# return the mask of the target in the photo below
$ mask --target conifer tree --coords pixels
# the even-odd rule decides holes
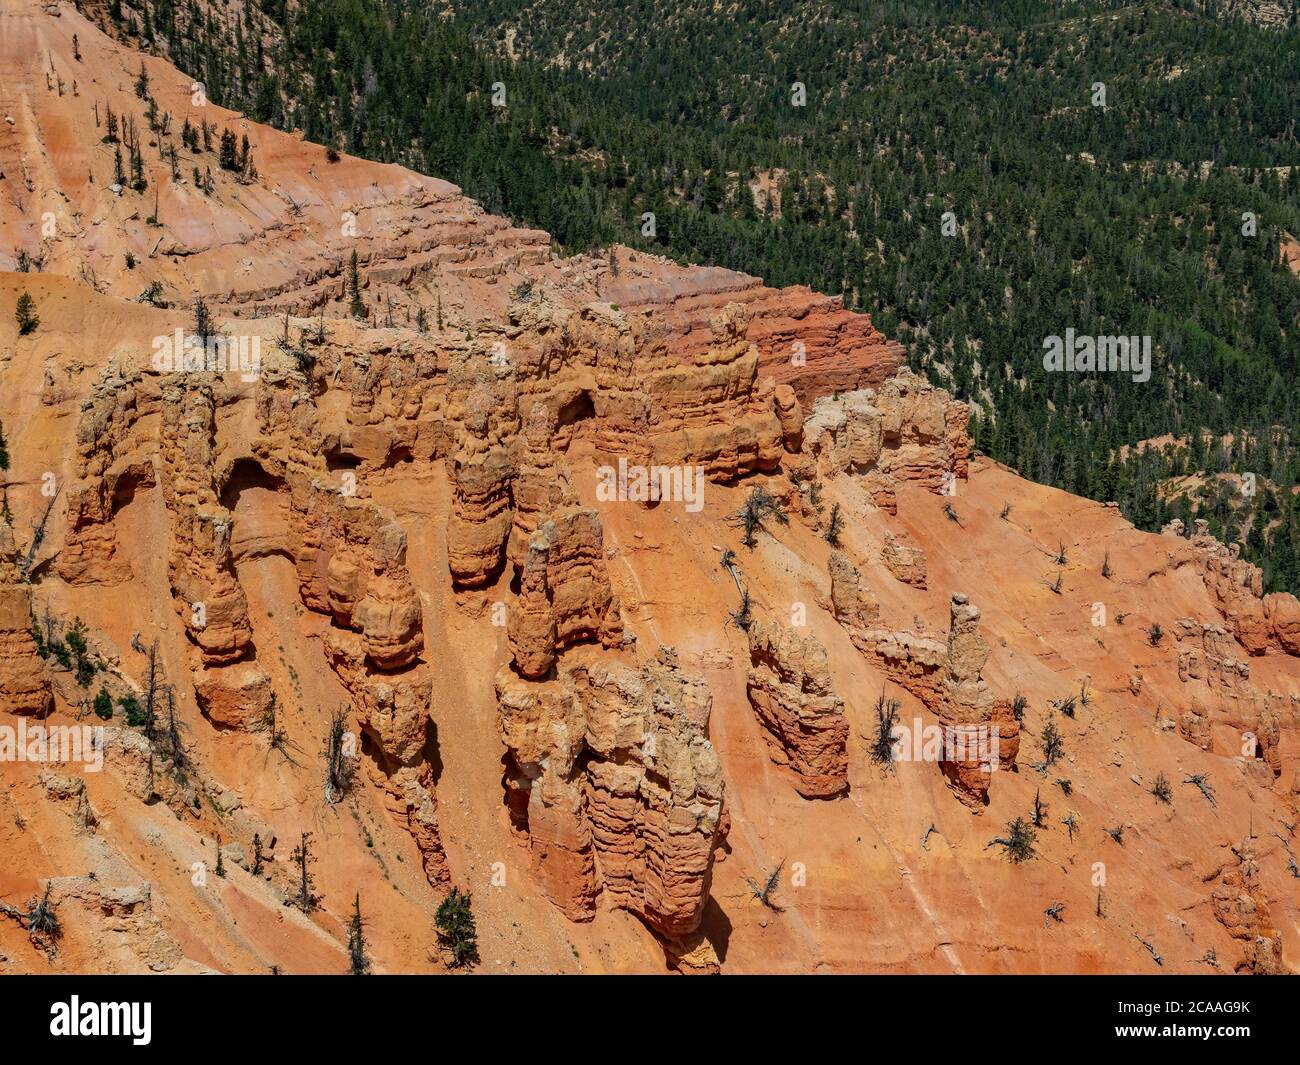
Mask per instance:
[[[361,296],[358,260],[357,250],[353,249],[350,258],[347,284],[350,302],[350,312],[353,317],[359,319],[366,318],[366,308]]]
[[[24,291],[17,300],[15,311],[15,317],[20,337],[33,333],[39,325],[40,318],[35,314],[35,302],[28,292]]]

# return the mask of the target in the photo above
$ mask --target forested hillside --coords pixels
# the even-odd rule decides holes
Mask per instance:
[[[113,1],[111,19],[204,81],[213,99],[359,155],[399,162],[456,182],[488,208],[548,230],[567,251],[621,243],[839,294],[908,347],[912,361],[977,406],[972,428],[981,449],[1035,479],[1095,498],[1115,500],[1144,529],[1198,513],[1265,568],[1267,588],[1299,590],[1300,376],[1300,143],[1300,35],[1291,3],[1287,26],[1267,28],[1209,4],[1020,1],[946,3],[640,0],[615,6],[593,0],[456,0],[437,6],[406,0],[269,0],[225,10],[163,0]],[[1152,337],[1152,374],[1045,372],[1043,340],[1070,328],[1080,335]],[[1255,474],[1255,495],[1219,491],[1218,474]],[[1170,498],[1167,478],[1204,470],[1211,476]],[[1188,446],[1124,451],[1120,448],[1167,434]]]

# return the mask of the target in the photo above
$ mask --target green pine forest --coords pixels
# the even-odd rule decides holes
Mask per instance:
[[[1142,529],[1197,516],[1264,569],[1266,590],[1300,590],[1300,278],[1284,264],[1283,243],[1300,235],[1300,30],[1291,0],[1288,26],[1266,29],[1202,0],[851,0],[844,2],[657,0],[252,0],[221,15],[190,0],[112,0],[110,16],[135,44],[167,55],[222,104],[360,156],[399,163],[456,182],[488,209],[549,231],[565,252],[601,249],[614,242],[838,294],[907,347],[912,365],[973,404],[972,431],[981,450],[1033,479],[1119,506]],[[1151,336],[1153,375],[1046,373],[1042,340],[1072,327],[1077,334]],[[1182,446],[1125,447],[1168,434]],[[642,212],[655,212],[656,236],[641,236]],[[1244,473],[1257,478],[1253,497],[1238,488]],[[493,84],[505,85],[506,106],[493,106]],[[758,182],[779,192],[752,196]]]

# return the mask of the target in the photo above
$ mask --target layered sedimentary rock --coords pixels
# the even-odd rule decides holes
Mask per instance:
[[[803,440],[803,416],[802,407],[793,388],[786,383],[776,385],[773,395],[776,413],[781,427],[783,443],[787,451],[793,454],[801,451]]]
[[[948,393],[905,369],[877,388],[818,398],[804,424],[804,452],[814,459],[819,476],[830,476],[841,473],[870,476],[872,493],[887,501],[891,484],[900,481],[914,482],[935,491],[950,487],[954,478],[967,478],[972,444],[967,429],[969,414],[966,404],[951,400]]]
[[[751,665],[747,678],[748,698],[763,728],[769,751],[775,763],[786,765],[795,773],[795,789],[806,798],[833,798],[848,790],[847,738],[849,729],[843,702],[832,687],[824,648],[812,634],[805,636],[774,623],[753,622],[748,629]]]
[[[44,661],[39,654],[32,632],[33,614],[30,584],[22,583],[16,559],[17,553],[12,526],[0,516],[0,711],[32,716],[43,716],[53,707],[49,675]]]
[[[859,572],[847,555],[837,550],[830,553],[828,564],[831,586],[830,596],[832,612],[836,620],[847,626],[870,627],[879,623],[880,609],[878,600],[862,582]]]
[[[511,755],[511,809],[527,839],[547,895],[571,920],[591,919],[599,895],[639,916],[660,935],[676,942],[696,933],[708,895],[714,851],[722,836],[723,780],[707,731],[712,697],[703,681],[682,672],[671,649],[663,648],[655,660],[634,668],[595,652],[583,662],[567,657],[555,679],[528,683],[506,667],[497,676],[500,733]]]
[[[1010,700],[996,698],[981,673],[990,651],[980,632],[980,611],[961,594],[950,597],[950,627],[945,641],[925,633],[887,628],[881,622],[875,600],[862,590],[860,575],[846,555],[836,551],[830,558],[832,611],[857,649],[877,662],[889,678],[917,697],[936,715],[944,736],[940,766],[947,783],[961,801],[975,810],[985,804],[992,771],[1015,769],[1020,743],[1020,728]]]
[[[355,492],[350,480],[341,481],[338,487],[302,461],[319,444],[301,379],[271,375],[264,383],[259,406],[264,438],[277,443],[263,458],[265,469],[287,492],[290,529],[288,552],[294,560],[301,600],[305,607],[331,617],[333,624],[325,639],[328,661],[347,690],[364,741],[373,744],[374,781],[383,788],[388,811],[406,824],[422,855],[425,874],[431,884],[444,885],[450,876],[438,830],[437,805],[428,746],[433,676],[424,660],[423,610],[406,565],[407,541],[405,530],[389,514]]]
[[[230,549],[231,515],[220,503],[213,481],[216,434],[217,389],[222,386],[215,374],[171,374],[162,381],[162,494],[172,517],[168,575],[189,636],[198,650],[202,666],[222,666],[238,661],[250,650],[252,633],[245,596],[236,578]]]
[[[519,420],[513,367],[480,353],[454,364],[448,376],[448,417],[455,430],[455,443],[446,463],[453,488],[453,505],[447,528],[449,566],[454,583],[461,588],[477,588],[491,582],[500,571],[506,538],[512,523],[511,487],[518,469]]]
[[[963,594],[953,594],[950,603],[950,624],[943,681],[943,697],[938,708],[939,721],[945,732],[944,756],[940,766],[951,789],[966,805],[977,808],[986,802],[992,770],[1000,766],[999,737],[994,724],[994,695],[981,673],[989,654],[989,646],[980,634],[980,612]]]
[[[1017,761],[1021,743],[1021,723],[1016,719],[1013,700],[1004,698],[999,698],[994,701],[991,718],[991,728],[996,731],[997,743],[997,752],[1001,771],[1018,772]]]
[[[746,311],[731,305],[713,314],[710,345],[685,364],[673,361],[664,325],[651,320],[632,319],[610,305],[594,304],[570,311],[531,294],[512,303],[508,325],[478,337],[483,354],[453,364],[448,379],[448,415],[453,441],[447,463],[453,486],[453,507],[448,526],[449,565],[457,587],[478,588],[495,579],[504,557],[522,568],[527,543],[542,514],[558,504],[553,473],[564,468],[557,458],[581,436],[608,461],[642,467],[701,468],[705,477],[723,480],[778,466],[786,438],[797,432],[797,405],[783,392],[781,408],[772,386],[757,381],[758,352],[745,338]]]
[[[895,578],[903,583],[925,589],[927,582],[927,568],[925,556],[922,550],[906,532],[900,530],[896,532],[885,532],[881,554],[881,562]]]
[[[942,671],[947,659],[947,648],[943,640],[924,633],[890,628],[882,621],[877,600],[863,582],[860,572],[847,555],[838,551],[832,553],[829,562],[831,581],[831,606],[834,617],[845,629],[856,648],[877,661],[891,679],[922,699],[931,708],[937,707],[943,696]]]
[[[373,742],[370,765],[391,812],[408,826],[419,847],[430,883],[443,883],[449,877],[437,829],[432,767],[427,749],[432,678],[421,658],[424,642],[422,609],[406,567],[406,533],[391,517],[355,491],[355,480],[332,477],[323,458],[329,449],[313,394],[322,386],[320,366],[301,368],[285,352],[271,351],[256,381],[240,384],[213,372],[177,372],[158,377],[160,484],[169,522],[168,571],[175,603],[191,645],[191,665],[196,701],[214,726],[249,731],[263,727],[276,703],[270,680],[255,655],[247,603],[235,569],[233,544],[236,507],[245,483],[272,489],[280,499],[280,521],[242,544],[246,556],[276,552],[293,560],[302,605],[331,619],[325,642],[327,659],[350,694],[352,710],[365,742]]]
[[[1263,787],[1279,786],[1286,793],[1293,783],[1283,779],[1288,764],[1294,765],[1294,738],[1300,735],[1300,699],[1259,688],[1251,682],[1251,662],[1236,655],[1240,646],[1220,623],[1205,624],[1190,618],[1179,618],[1172,628],[1178,652],[1178,677],[1185,686],[1186,704],[1178,716],[1178,733],[1197,746],[1230,757],[1245,759],[1246,768]]]
[[[1188,547],[1192,558],[1202,569],[1206,584],[1226,622],[1241,645],[1254,657],[1273,649],[1300,657],[1300,602],[1290,593],[1263,594],[1263,574],[1259,567],[1240,558],[1240,544],[1225,545],[1208,534],[1208,522],[1198,518]],[[1161,530],[1165,535],[1183,538],[1184,528],[1182,520],[1174,520]]]
[[[1211,906],[1218,921],[1242,947],[1241,959],[1234,964],[1234,972],[1255,975],[1276,975],[1285,971],[1282,956],[1282,937],[1272,921],[1268,903],[1259,890],[1258,840],[1248,836],[1231,849],[1235,860],[1221,871],[1211,894]]]
[[[140,489],[154,486],[155,476],[153,462],[139,450],[137,423],[151,405],[141,372],[119,360],[108,363],[80,405],[76,437],[75,475],[66,492],[68,532],[55,565],[60,577],[72,584],[119,583],[132,577],[129,569],[117,554],[116,532],[112,522],[119,507]]]
[[[760,351],[760,373],[792,388],[806,410],[818,396],[879,385],[903,363],[903,348],[874,329],[869,316],[846,311],[840,298],[821,295],[799,286],[776,290],[764,286],[756,279],[718,268],[675,269],[668,262],[620,248],[620,262],[631,262],[605,284],[604,291],[633,315],[659,319],[672,330],[672,350],[686,360],[697,350],[696,335],[717,309],[729,303],[744,304],[750,317],[747,337]]]
[[[526,408],[539,400],[557,412],[557,446],[565,446],[576,432],[588,433],[599,453],[642,465],[701,466],[710,479],[730,480],[749,472],[774,470],[782,455],[782,427],[777,418],[773,390],[759,384],[757,348],[745,338],[748,315],[741,305],[727,305],[710,317],[710,343],[685,363],[674,358],[665,325],[657,320],[630,318],[620,310],[596,304],[565,315],[538,299],[513,305],[510,311],[519,331],[508,346],[513,358],[517,354],[520,401]]]
[[[547,675],[558,653],[572,644],[596,640],[612,648],[622,639],[618,599],[613,595],[605,565],[599,515],[587,508],[569,505],[554,512],[532,534],[522,570],[520,592],[509,613],[508,635],[515,664],[523,676],[534,679]]]

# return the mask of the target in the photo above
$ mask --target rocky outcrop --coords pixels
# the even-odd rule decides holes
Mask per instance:
[[[600,517],[590,509],[570,505],[554,512],[531,536],[521,578],[520,593],[509,613],[508,636],[516,665],[522,675],[533,680],[547,675],[558,652],[575,643],[595,640],[613,648],[622,639],[618,600],[613,594],[605,567]]]
[[[1265,595],[1262,599],[1264,616],[1267,627],[1278,648],[1289,655],[1300,656],[1300,601],[1293,594],[1277,592]]]
[[[783,383],[776,385],[773,396],[777,416],[781,429],[783,444],[787,452],[794,454],[801,451],[803,440],[803,416],[802,407],[791,385]]]
[[[618,277],[608,279],[602,290],[634,317],[642,317],[664,323],[673,355],[685,363],[698,351],[700,329],[719,308],[731,302],[746,307],[748,322],[746,338],[759,351],[760,373],[790,387],[806,411],[819,396],[879,385],[902,364],[903,347],[885,338],[872,324],[869,316],[845,310],[841,298],[822,295],[799,286],[774,291],[751,277],[718,268],[683,268],[630,249],[619,249],[620,260],[625,263]]]
[[[1207,520],[1197,519],[1188,547],[1192,558],[1202,569],[1206,585],[1225,621],[1240,644],[1254,657],[1273,649],[1300,657],[1300,602],[1290,593],[1263,594],[1263,574],[1259,567],[1240,558],[1240,544],[1225,545],[1209,534]],[[1175,519],[1162,529],[1162,534],[1182,539],[1184,532],[1183,521]]]
[[[49,674],[33,637],[33,613],[31,586],[21,581],[13,530],[8,521],[0,516],[0,711],[28,716],[45,716],[53,707]]]
[[[1248,661],[1237,657],[1234,653],[1239,646],[1221,624],[1204,625],[1191,618],[1181,618],[1175,623],[1174,634],[1179,644],[1178,671],[1181,682],[1204,681],[1208,686],[1235,688],[1250,680],[1250,666]]]
[[[843,702],[833,690],[824,648],[812,635],[802,636],[775,623],[754,622],[748,629],[751,665],[747,679],[748,698],[758,717],[773,761],[788,766],[795,773],[795,789],[806,798],[834,798],[848,790],[847,723]]]
[[[141,371],[115,359],[107,365],[80,406],[76,437],[75,476],[67,488],[67,532],[54,567],[60,576],[71,584],[116,584],[131,578],[130,570],[117,553],[116,533],[112,521],[118,509],[139,490],[155,485],[154,464],[139,451],[137,424],[150,407]]]
[[[861,608],[860,576],[845,556],[832,558],[832,611],[858,650],[873,659],[891,680],[919,698],[938,720],[944,740],[939,755],[940,768],[949,787],[963,803],[977,811],[986,803],[992,771],[1015,769],[1020,743],[1020,729],[1011,700],[996,698],[981,673],[989,655],[989,646],[980,634],[980,611],[961,594],[950,597],[950,626],[946,641],[927,634],[881,626],[877,611]]]
[[[672,651],[664,648],[655,660],[634,668],[604,659],[599,651],[580,661],[567,656],[555,678],[537,683],[523,680],[507,667],[497,677],[500,734],[510,753],[509,802],[518,828],[524,833],[547,895],[572,920],[588,920],[594,915],[597,897],[635,913],[663,938],[676,941],[697,931],[708,895],[714,851],[722,837],[723,783],[720,767],[707,735],[712,696],[702,680],[683,674]]]
[[[885,532],[881,554],[881,562],[896,579],[905,584],[924,589],[927,582],[927,568],[925,555],[921,549],[907,533],[900,530],[896,532]]]
[[[517,471],[518,420],[513,369],[503,362],[494,365],[482,354],[452,367],[448,381],[450,423],[454,427],[455,443],[446,463],[453,488],[453,502],[447,528],[448,561],[453,581],[460,588],[479,588],[491,582],[500,570],[506,538],[512,524],[511,486]]]
[[[828,565],[831,584],[830,601],[832,612],[837,621],[846,626],[863,628],[875,626],[879,621],[880,609],[878,600],[862,583],[859,572],[847,555],[835,549],[829,556]]]
[[[1178,651],[1178,677],[1183,684],[1187,705],[1178,718],[1179,733],[1194,745],[1229,757],[1245,759],[1245,766],[1260,786],[1287,789],[1290,782],[1284,779],[1288,765],[1295,765],[1295,737],[1300,736],[1300,698],[1258,688],[1252,681],[1250,661],[1237,656],[1239,644],[1220,623],[1205,624],[1190,618],[1179,618],[1172,629]]]
[[[244,661],[232,664],[226,668],[200,670],[195,677],[195,694],[198,705],[206,717],[217,727],[252,732],[259,728],[271,710],[274,697],[269,677],[256,661]]]
[[[1276,975],[1285,971],[1282,955],[1282,937],[1271,921],[1270,908],[1258,889],[1258,840],[1248,836],[1232,849],[1235,860],[1220,871],[1218,880],[1211,894],[1211,903],[1216,919],[1242,947],[1242,957],[1234,966],[1235,972],[1256,975]]]
[[[85,779],[79,776],[64,776],[42,768],[37,779],[49,801],[61,807],[70,815],[74,832],[79,835],[92,834],[97,824],[97,819],[86,794]]]
[[[1021,743],[1021,723],[1016,719],[1013,700],[1004,698],[999,698],[994,701],[991,718],[991,728],[995,730],[997,741],[997,750],[1001,771],[1018,772],[1017,761]]]
[[[967,429],[969,414],[966,404],[954,401],[944,392],[904,368],[877,390],[868,389],[817,399],[804,425],[804,452],[815,459],[818,475],[829,476],[842,473],[871,476],[870,493],[888,502],[895,482],[910,481],[937,492],[948,487],[954,478],[967,478],[972,444]]]
[[[388,813],[407,826],[422,856],[426,879],[432,885],[446,885],[451,879],[438,827],[436,796],[428,747],[433,677],[422,662],[393,673],[374,668],[364,634],[337,628],[329,631],[326,642],[328,660],[351,696],[351,707],[365,741],[369,741],[375,756],[371,780],[382,789]]]
[[[214,374],[173,373],[163,380],[160,440],[163,497],[172,518],[168,571],[176,603],[202,667],[226,665],[241,660],[250,649],[252,633],[245,596],[235,575],[230,549],[231,515],[220,503],[214,484],[217,396],[220,383]]]
[[[1001,766],[1000,736],[994,721],[994,695],[980,674],[989,654],[989,647],[980,634],[980,612],[963,594],[953,594],[950,603],[950,624],[943,680],[943,697],[938,708],[939,721],[945,732],[944,755],[940,767],[951,790],[968,806],[977,809],[986,803],[991,773]]]

